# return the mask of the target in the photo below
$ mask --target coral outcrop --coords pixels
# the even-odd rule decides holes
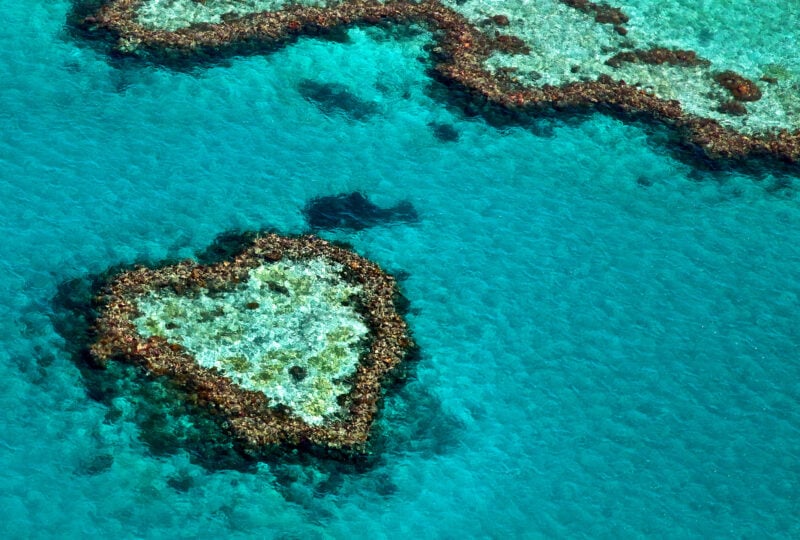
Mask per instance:
[[[625,62],[634,63],[641,62],[646,64],[655,65],[659,65],[666,64],[683,67],[708,66],[711,64],[708,60],[698,57],[694,51],[690,51],[662,48],[652,48],[654,49],[643,50],[627,51],[621,52],[606,60],[606,64],[613,67],[619,67]]]
[[[313,236],[291,238],[270,234],[257,238],[233,258],[208,266],[189,261],[156,269],[141,267],[116,275],[97,296],[96,340],[89,350],[93,361],[101,366],[114,359],[136,364],[152,375],[168,377],[186,392],[187,398],[221,415],[232,434],[244,447],[256,451],[273,445],[308,446],[349,454],[363,453],[382,393],[382,386],[412,345],[407,326],[395,309],[396,283],[375,264],[347,250]]]
[[[754,82],[732,71],[726,71],[716,75],[715,80],[722,86],[729,91],[734,98],[739,101],[758,101],[762,96],[762,92]]]

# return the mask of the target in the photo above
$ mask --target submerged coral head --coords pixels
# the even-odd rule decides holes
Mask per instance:
[[[401,201],[391,207],[386,208],[378,206],[360,192],[352,192],[329,196],[318,197],[309,201],[304,208],[303,212],[309,225],[314,229],[340,229],[361,230],[381,224],[390,224],[396,222],[413,223],[419,220],[418,212],[409,201]]]

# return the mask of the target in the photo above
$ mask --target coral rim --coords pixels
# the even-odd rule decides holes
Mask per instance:
[[[232,259],[206,266],[190,261],[159,268],[138,267],[114,276],[95,298],[99,314],[95,322],[96,339],[90,348],[91,359],[100,367],[110,360],[120,360],[140,366],[149,374],[168,377],[186,392],[187,399],[207,407],[223,418],[234,437],[248,451],[255,453],[275,445],[310,446],[352,455],[366,452],[370,428],[378,409],[383,384],[394,369],[401,363],[412,344],[406,323],[396,311],[395,302],[397,291],[395,280],[376,265],[350,251],[313,236],[289,237],[270,234],[257,238]],[[320,425],[311,425],[289,411],[287,407],[273,404],[262,392],[242,388],[217,370],[202,367],[186,349],[159,336],[144,338],[137,330],[133,321],[138,316],[137,299],[150,292],[170,288],[178,294],[196,291],[224,291],[248,279],[248,272],[253,268],[281,260],[305,260],[319,258],[342,266],[341,276],[344,281],[359,286],[361,290],[356,301],[370,336],[368,349],[360,356],[350,391],[342,402],[347,414]]]

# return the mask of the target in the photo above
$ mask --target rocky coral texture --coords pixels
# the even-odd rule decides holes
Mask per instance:
[[[434,76],[483,106],[488,105],[523,114],[535,114],[543,109],[568,110],[594,108],[638,118],[643,114],[676,128],[683,141],[699,148],[710,158],[741,158],[751,155],[764,155],[794,162],[800,158],[800,102],[789,86],[774,84],[767,92],[743,75],[716,67],[693,51],[654,47],[637,51],[625,26],[630,19],[620,8],[582,0],[537,0],[523,5],[499,4],[503,12],[490,11],[485,2],[466,0],[388,0],[382,3],[369,0],[346,0],[323,5],[283,4],[280,9],[264,10],[262,4],[252,3],[253,12],[242,12],[237,8],[219,15],[219,22],[195,24],[174,30],[169,24],[147,26],[140,21],[141,0],[112,0],[84,22],[89,28],[106,30],[118,36],[118,50],[128,53],[192,53],[259,44],[280,44],[302,34],[315,35],[352,24],[418,24],[431,30],[435,43],[430,47]],[[731,99],[759,103],[745,109],[726,104]],[[213,0],[218,12],[226,10],[225,0]]]
[[[355,453],[364,449],[381,394],[381,383],[402,360],[411,343],[406,324],[394,309],[395,281],[372,262],[313,236],[294,238],[269,235],[259,238],[232,259],[208,267],[191,262],[156,269],[138,268],[115,276],[97,298],[101,310],[96,323],[97,339],[89,352],[99,366],[114,358],[139,365],[153,375],[165,375],[186,390],[189,398],[222,413],[235,437],[249,448],[278,444],[308,444]]]
[[[762,92],[754,82],[732,71],[726,71],[716,75],[715,80],[722,86],[730,92],[734,99],[741,101],[758,101],[762,96]]]

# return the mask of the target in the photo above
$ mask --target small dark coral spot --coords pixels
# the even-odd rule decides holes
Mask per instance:
[[[510,23],[508,16],[502,14],[499,14],[492,16],[491,19],[497,26],[508,26]]]
[[[278,283],[272,282],[268,282],[268,288],[273,292],[284,295],[289,296],[290,292],[288,288]]]
[[[181,475],[169,477],[167,480],[167,485],[176,491],[181,492],[185,492],[189,491],[194,484],[194,480],[191,475],[185,474],[179,474]]]
[[[110,454],[101,454],[81,463],[78,470],[81,474],[88,475],[95,475],[100,474],[110,469],[113,464],[114,460],[113,456]]]
[[[431,128],[436,139],[442,142],[456,142],[459,138],[459,132],[451,124],[432,122],[428,124]]]
[[[732,100],[721,104],[718,109],[721,112],[733,116],[742,116],[747,114],[748,112],[745,106],[739,101]]]
[[[529,46],[519,37],[512,35],[497,35],[495,38],[495,46],[497,50],[509,54],[530,54],[531,50]]]
[[[402,270],[397,270],[391,272],[397,281],[404,281],[408,280],[411,276],[411,275],[408,271]]]
[[[306,369],[301,366],[294,365],[289,368],[289,373],[292,377],[295,382],[299,382],[303,380],[307,377],[308,373]]]

